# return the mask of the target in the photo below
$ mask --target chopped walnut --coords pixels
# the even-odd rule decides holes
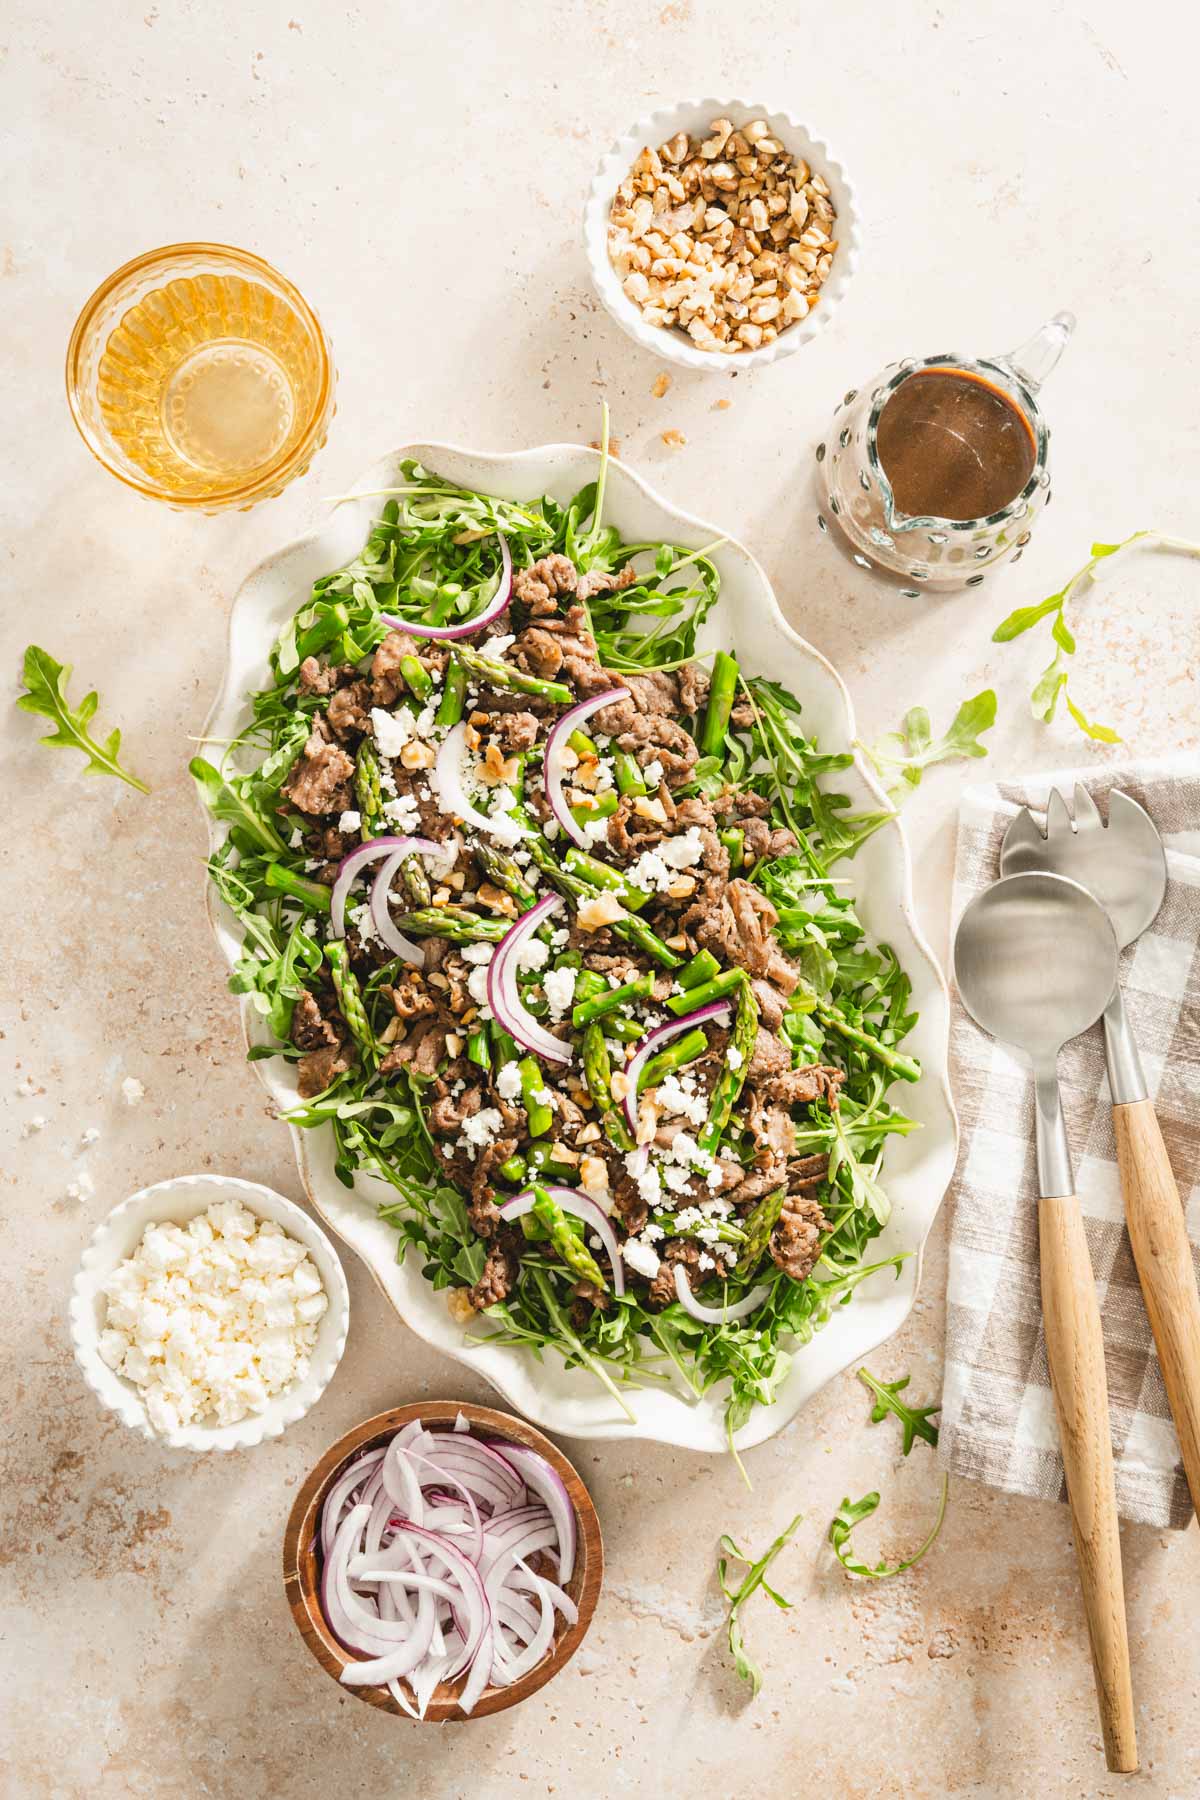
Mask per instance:
[[[651,390],[653,397],[660,399],[664,397],[671,384],[671,377],[665,370],[656,377]]]
[[[729,356],[766,346],[812,311],[837,249],[836,215],[827,183],[773,137],[765,119],[751,120],[736,130],[730,120],[718,119],[703,142],[680,133],[656,151],[645,146],[612,201],[608,238],[610,259],[626,294],[649,323],[683,331],[700,349]],[[658,376],[651,393],[663,398],[670,377]],[[682,443],[682,434],[663,434],[664,442]]]
[[[679,448],[685,446],[687,441],[686,436],[677,429],[672,428],[661,432],[661,441],[669,448]]]
[[[576,913],[576,922],[581,929],[588,931],[599,930],[624,916],[622,907],[615,894],[607,891],[580,901]]]

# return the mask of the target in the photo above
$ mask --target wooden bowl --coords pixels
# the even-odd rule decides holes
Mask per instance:
[[[350,1660],[325,1621],[319,1602],[320,1567],[316,1547],[320,1510],[331,1485],[353,1456],[390,1439],[404,1426],[419,1418],[426,1425],[450,1428],[461,1412],[476,1435],[528,1447],[543,1457],[562,1478],[574,1506],[578,1527],[577,1553],[571,1579],[564,1585],[579,1610],[575,1624],[560,1623],[550,1651],[534,1669],[508,1687],[486,1687],[469,1718],[479,1718],[517,1705],[556,1675],[579,1647],[590,1626],[602,1583],[604,1560],[600,1526],[593,1502],[577,1472],[555,1445],[534,1428],[511,1415],[468,1403],[442,1401],[407,1405],[374,1416],[338,1439],[325,1453],[296,1496],[285,1531],[283,1561],[285,1590],[295,1622],[307,1647],[324,1669],[337,1680]],[[427,1722],[466,1721],[457,1701],[458,1683],[435,1688],[426,1715]],[[383,1687],[353,1686],[342,1691],[401,1718],[410,1718]]]

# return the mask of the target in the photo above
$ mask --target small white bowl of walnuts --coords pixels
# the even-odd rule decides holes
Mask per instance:
[[[710,371],[723,363],[740,368],[777,360],[809,341],[831,316],[858,262],[858,220],[853,189],[833,151],[790,115],[737,100],[699,99],[656,112],[632,127],[604,157],[590,188],[585,214],[585,246],[602,304],[632,338],[656,355],[685,367]]]

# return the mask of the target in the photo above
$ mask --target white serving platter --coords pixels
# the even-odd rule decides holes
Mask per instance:
[[[909,1315],[918,1288],[923,1247],[955,1165],[958,1129],[947,1074],[949,999],[944,977],[915,920],[908,845],[898,819],[879,830],[841,870],[851,877],[860,916],[872,940],[891,943],[910,978],[920,1021],[904,1045],[924,1066],[921,1082],[903,1090],[903,1106],[922,1129],[888,1141],[882,1177],[894,1207],[887,1228],[871,1248],[881,1256],[909,1252],[898,1278],[886,1270],[868,1279],[807,1346],[798,1349],[775,1403],[757,1410],[737,1439],[739,1449],[759,1444],[783,1428],[830,1379],[895,1333]],[[631,1423],[586,1369],[568,1370],[554,1351],[539,1361],[520,1347],[469,1345],[441,1294],[424,1279],[416,1253],[397,1264],[395,1231],[377,1217],[377,1203],[394,1192],[374,1177],[359,1177],[352,1192],[334,1177],[332,1132],[292,1130],[300,1176],[317,1215],[364,1261],[403,1322],[429,1344],[485,1375],[512,1406],[545,1430],[582,1438],[644,1438],[704,1452],[726,1449],[721,1389],[700,1400],[655,1387],[627,1394],[637,1422]],[[547,445],[511,454],[486,454],[440,443],[406,445],[372,466],[320,530],[287,546],[257,566],[236,595],[231,615],[226,670],[205,730],[215,740],[233,739],[250,721],[248,694],[265,680],[269,651],[287,617],[307,599],[312,582],[357,555],[381,504],[377,491],[396,485],[399,463],[412,457],[454,483],[522,501],[547,494],[564,503],[597,473],[597,452],[577,445]],[[721,598],[700,635],[700,646],[732,645],[748,672],[768,674],[791,690],[802,704],[807,729],[826,751],[850,746],[857,736],[849,694],[834,667],[786,623],[763,570],[743,546],[729,539],[712,556],[721,573]],[[667,540],[696,549],[720,537],[721,530],[673,507],[622,463],[610,464],[604,516],[628,541]],[[295,1065],[274,1059],[250,1064],[282,1111],[296,1101]],[[888,804],[876,781],[857,763],[835,778],[857,811]],[[240,928],[208,883],[208,913],[221,950],[231,967],[240,949]],[[243,1021],[249,1043],[270,1041],[264,1023],[243,999]],[[209,819],[211,843],[221,842],[226,828]]]

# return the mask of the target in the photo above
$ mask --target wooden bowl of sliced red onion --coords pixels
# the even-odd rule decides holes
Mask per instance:
[[[521,1420],[486,1407],[440,1401],[397,1408],[366,1421],[332,1445],[298,1492],[283,1541],[285,1590],[300,1634],[321,1666],[370,1705],[405,1717],[438,1722],[484,1716],[519,1703],[550,1680],[575,1653],[590,1626],[603,1576],[603,1548],[595,1506],[575,1469],[548,1439]]]

